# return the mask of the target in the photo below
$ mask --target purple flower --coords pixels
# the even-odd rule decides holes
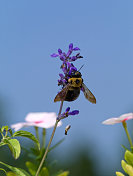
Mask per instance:
[[[76,51],[81,50],[77,47],[73,48],[73,51]]]
[[[70,43],[69,46],[69,50],[73,50],[73,43]]]
[[[64,112],[68,113],[70,111],[70,107],[67,107],[66,111]]]
[[[66,80],[63,74],[59,74],[60,78],[58,81],[58,86],[61,85],[65,85],[67,81]]]
[[[69,49],[66,56],[67,56],[67,58],[71,55],[73,51],[81,50],[77,47],[73,48],[73,43],[70,43],[69,45]]]
[[[66,62],[67,68],[69,69],[72,65],[70,62]]]
[[[58,49],[59,56],[60,55],[62,54],[62,50],[60,49]]]
[[[69,76],[70,74],[71,76],[72,72],[76,72],[77,70],[77,68],[75,67],[71,67],[68,73]]]
[[[59,74],[59,76],[62,78],[60,79],[64,79],[64,75],[63,74]]]
[[[72,62],[77,60],[78,59],[82,58],[84,57],[79,55],[81,54],[79,53],[75,56],[73,56],[69,58],[69,61]]]
[[[80,57],[80,53],[75,54],[77,55],[71,56],[70,56],[74,50],[75,51],[81,50],[77,47],[74,47],[72,42],[71,44],[70,42],[69,47],[67,54],[60,49],[59,47],[58,52],[59,53],[54,53],[50,56],[53,57],[59,57],[62,62],[62,64],[60,68],[61,68],[64,74],[63,76],[63,74],[59,74],[60,77],[58,81],[58,86],[62,85],[63,87],[68,83],[68,79],[72,77],[72,76],[77,70],[77,69],[73,64],[72,62],[75,61],[80,58],[84,58],[81,56]]]
[[[55,53],[51,54],[51,57],[56,57],[60,55],[58,54]]]
[[[72,56],[70,59],[70,61],[74,61],[78,59],[77,58],[76,56]]]
[[[67,65],[65,64],[62,65],[62,71],[65,73],[63,74],[67,74]]]
[[[62,67],[61,65],[62,70],[66,76],[67,73],[68,74],[71,68],[72,66],[73,68],[73,64],[69,63],[71,62],[65,61],[67,62],[63,62]]]
[[[57,57],[62,55],[62,50],[60,49],[58,49],[58,54],[56,53],[51,54],[51,57]]]
[[[75,111],[69,112],[69,115],[75,115],[79,114],[79,111],[77,110],[73,110]]]
[[[81,50],[77,47],[73,48],[73,43],[70,43],[69,45],[69,49],[67,53],[67,55],[64,51],[63,53],[62,51],[59,47],[58,52],[59,53],[55,53],[51,54],[51,57],[58,57],[63,61],[67,61],[68,60],[75,61],[77,59],[77,54],[75,57],[76,57],[74,60],[74,58],[71,60],[71,58],[69,56],[73,53],[71,52]],[[78,54],[79,54],[79,53],[78,52]]]
[[[73,48],[73,43],[70,43],[69,45],[69,49],[70,51],[74,51],[81,50],[77,47]]]
[[[62,51],[59,47],[58,52],[59,53],[55,53],[51,54],[51,57],[61,57],[59,58],[63,61],[66,60],[66,54],[62,52]]]
[[[76,110],[69,112],[70,111],[70,107],[67,107],[66,111],[60,115],[57,119],[60,120],[65,118],[69,116],[70,115],[76,115],[80,113],[78,112],[80,111]]]

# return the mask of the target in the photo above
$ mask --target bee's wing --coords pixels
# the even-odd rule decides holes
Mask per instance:
[[[72,86],[68,83],[56,96],[54,100],[54,102],[60,101],[64,101],[65,99],[70,86]]]
[[[87,99],[92,103],[96,104],[96,98],[95,97],[91,92],[86,86],[83,82],[82,84],[82,91],[83,91],[86,98]]]

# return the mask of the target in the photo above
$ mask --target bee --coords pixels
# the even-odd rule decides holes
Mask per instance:
[[[90,101],[92,103],[96,104],[96,99],[94,95],[92,93],[83,82],[82,76],[80,72],[78,71],[71,73],[71,76],[67,79],[66,77],[66,83],[67,81],[66,85],[64,85],[62,89],[56,96],[54,100],[54,102],[61,101],[68,101],[70,102],[75,100],[79,97],[80,93],[80,90],[82,90],[86,99]]]

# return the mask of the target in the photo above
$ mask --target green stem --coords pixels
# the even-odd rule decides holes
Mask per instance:
[[[6,138],[8,133],[7,129],[4,137]]]
[[[122,123],[127,136],[128,140],[130,144],[131,149],[133,146],[131,138],[128,131],[126,121],[123,121]]]
[[[56,120],[52,134],[47,147],[45,151],[44,155],[39,166],[35,176],[39,176],[38,175],[44,162],[48,152],[50,146],[55,133],[59,120]],[[60,109],[59,111],[58,118],[61,113],[63,105],[63,101],[61,101]]]
[[[40,142],[39,136],[38,127],[35,127],[36,136],[39,142]]]
[[[42,149],[45,148],[45,144],[46,132],[45,128],[43,128],[43,133],[42,131],[43,136],[42,141]]]

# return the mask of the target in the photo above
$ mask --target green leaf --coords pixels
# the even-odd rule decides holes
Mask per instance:
[[[37,166],[31,162],[28,161],[25,163],[27,168],[28,168],[28,170],[32,176],[34,176],[36,174]]]
[[[127,172],[129,176],[133,176],[133,167],[132,166],[127,164],[126,168],[127,170]]]
[[[11,166],[0,161],[0,165],[1,164],[7,167],[8,168],[18,176],[30,176],[25,170]]]
[[[11,151],[14,158],[17,159],[19,157],[21,150],[20,144],[18,140],[16,139],[4,139],[4,141],[9,147]]]
[[[22,136],[20,137],[25,137],[30,139],[36,143],[40,151],[40,144],[36,137],[31,133],[26,131],[21,130],[16,132],[15,132],[12,137],[15,137],[20,136],[18,137]]]
[[[69,171],[65,171],[61,173],[56,176],[68,176],[69,175]]]
[[[45,167],[43,167],[40,172],[39,176],[49,176],[49,173],[47,168]]]
[[[121,163],[123,169],[129,176],[133,176],[133,167],[125,162],[126,161],[122,160]]]
[[[127,150],[125,153],[125,157],[124,155],[126,161],[128,161],[126,162],[132,166],[133,166],[133,153],[131,153],[131,152]]]
[[[2,140],[2,142],[0,142],[0,147],[4,145],[6,145],[6,142],[5,144]]]
[[[116,176],[126,176],[124,175],[120,172],[116,172]]]
[[[62,139],[49,149],[49,152],[55,148],[62,143],[65,139],[64,137],[63,139]]]
[[[127,169],[126,168],[127,164],[123,159],[121,162],[121,165],[124,171],[127,173]]]
[[[31,162],[27,161],[26,164],[26,168],[27,166],[28,170],[32,176],[35,176],[37,169],[37,165],[36,165]],[[39,175],[40,176],[49,176],[49,173],[47,168],[45,167],[43,167],[40,172]]]
[[[8,172],[7,172],[6,176],[18,176],[16,174],[10,171]]]
[[[1,171],[5,172],[6,175],[7,172],[2,168],[0,168]]]

